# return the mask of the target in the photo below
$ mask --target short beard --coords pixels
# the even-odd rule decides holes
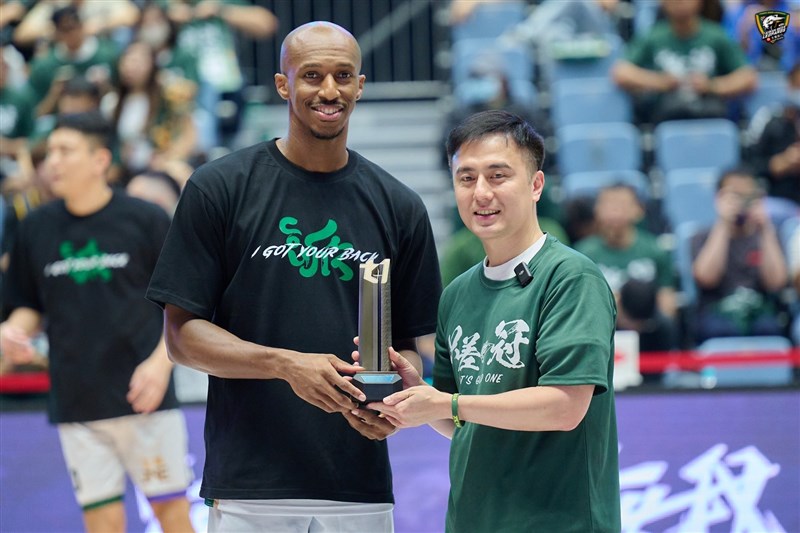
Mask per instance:
[[[312,135],[317,139],[324,140],[332,140],[338,137],[343,133],[345,128],[344,127],[337,131],[331,134],[326,134],[316,131],[312,128],[311,131]]]

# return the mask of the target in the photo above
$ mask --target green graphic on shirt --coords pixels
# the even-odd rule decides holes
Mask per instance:
[[[65,259],[87,259],[96,257],[101,255],[97,242],[93,238],[87,242],[86,246],[82,249],[75,251],[73,243],[67,241],[62,243],[60,247],[60,254]],[[98,261],[96,265],[86,270],[74,269],[69,274],[77,284],[83,284],[94,278],[99,278],[105,282],[111,281],[111,271],[108,267],[104,266]]]
[[[46,265],[44,269],[45,276],[49,277],[70,276],[79,286],[91,280],[96,279],[106,283],[112,280],[112,270],[124,268],[128,265],[130,257],[128,253],[105,253],[100,251],[96,240],[90,239],[82,249],[76,250],[73,243],[69,241],[62,242],[58,249],[62,259]]]
[[[351,267],[344,263],[340,250],[352,250],[354,247],[352,243],[344,242],[335,234],[338,228],[337,223],[330,218],[324,227],[303,237],[301,230],[296,228],[298,221],[295,217],[283,217],[279,223],[279,230],[287,236],[286,244],[292,246],[287,255],[291,264],[299,269],[300,274],[308,279],[318,273],[324,276],[330,276],[333,270],[339,270],[339,278],[343,281],[347,281],[353,278],[353,271]]]

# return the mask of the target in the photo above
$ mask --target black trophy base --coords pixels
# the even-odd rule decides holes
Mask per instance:
[[[366,395],[366,400],[361,403],[379,402],[388,396],[403,389],[401,376],[396,372],[380,371],[376,372],[364,371],[355,374],[352,381],[354,385]]]

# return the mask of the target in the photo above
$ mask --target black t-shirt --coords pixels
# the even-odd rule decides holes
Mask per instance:
[[[17,307],[33,308],[44,315],[50,350],[51,393],[49,400],[49,416],[52,423],[92,421],[136,414],[126,399],[130,379],[137,365],[151,355],[161,337],[163,326],[162,311],[144,298],[146,289],[169,225],[169,217],[155,205],[115,192],[110,202],[99,211],[87,216],[75,216],[67,210],[63,201],[56,201],[36,209],[21,222],[11,255],[9,270],[5,280],[4,317]],[[177,403],[172,382],[160,409],[175,408]]]
[[[147,295],[158,304],[172,303],[216,324],[247,341],[307,353],[332,353],[350,363],[358,315],[358,277],[361,261],[391,259],[392,314],[394,338],[408,338],[434,332],[441,286],[434,240],[425,207],[417,195],[380,168],[350,150],[347,166],[333,173],[309,173],[289,162],[279,151],[274,140],[239,151],[199,168],[186,185]],[[359,502],[392,502],[393,498],[386,442],[371,442],[349,426],[341,413],[329,414],[297,397],[285,380],[222,379],[210,375],[205,435],[207,452],[201,496],[224,499],[323,499]]]

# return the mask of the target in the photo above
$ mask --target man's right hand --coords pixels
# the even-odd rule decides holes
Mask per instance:
[[[288,359],[289,363],[284,368],[280,377],[287,381],[297,396],[311,404],[329,413],[340,412],[350,413],[356,406],[355,402],[346,394],[361,401],[366,401],[365,395],[341,374],[353,375],[362,368],[347,363],[332,354],[296,354]]]
[[[0,352],[3,356],[8,358],[13,364],[18,365],[28,364],[32,362],[36,353],[31,341],[31,337],[20,327],[5,322],[0,325]]]
[[[393,370],[399,373],[402,380],[404,389],[420,385],[426,384],[415,367],[409,361],[393,348],[389,346],[388,351],[389,359]],[[360,355],[357,349],[350,354],[356,365],[360,365]],[[359,338],[355,336],[354,343],[359,346]]]

